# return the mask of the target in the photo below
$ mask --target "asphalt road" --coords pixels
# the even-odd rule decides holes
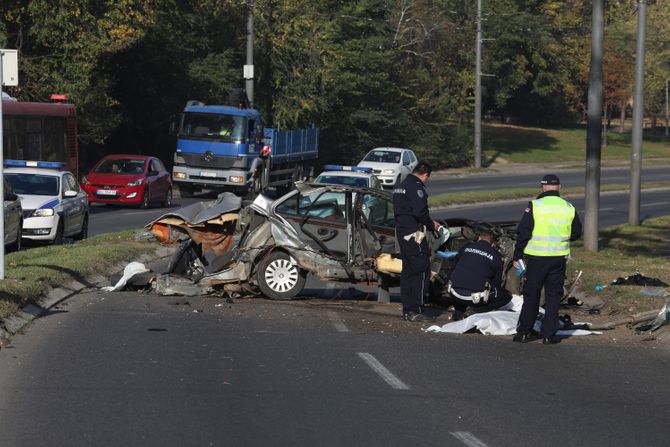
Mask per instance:
[[[251,299],[228,304],[218,299],[160,297],[130,292],[108,294],[98,292],[81,294],[35,323],[9,347],[0,350],[0,444],[4,446],[287,446],[509,446],[622,445],[667,446],[667,418],[670,413],[670,391],[667,386],[668,350],[601,343],[599,336],[575,338],[554,346],[512,343],[508,337],[460,336],[422,333],[416,324],[403,322],[399,318],[351,312],[325,307],[322,301],[280,303]]]

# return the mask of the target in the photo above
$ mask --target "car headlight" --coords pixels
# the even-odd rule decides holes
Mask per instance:
[[[393,169],[384,169],[382,172],[383,175],[393,175],[395,174],[395,170]]]
[[[127,186],[138,186],[142,184],[144,180],[143,177],[132,182],[127,183]]]
[[[90,183],[86,177],[85,175],[83,178],[82,176],[82,184],[86,184],[86,185],[90,184]]]
[[[55,211],[51,208],[45,208],[43,209],[38,209],[34,210],[31,216],[32,217],[42,217],[53,216]]]

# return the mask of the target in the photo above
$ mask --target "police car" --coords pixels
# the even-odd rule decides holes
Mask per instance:
[[[360,188],[382,189],[382,185],[377,176],[373,174],[373,169],[371,168],[334,165],[324,165],[325,172],[321,173],[313,182],[316,183],[342,185]]]
[[[20,197],[23,210],[23,223],[22,238],[61,244],[64,237],[71,237],[75,239],[86,239],[88,231],[89,207],[87,195],[80,187],[73,174],[63,170],[64,163],[28,161],[5,160],[5,177],[11,185],[13,192]]]

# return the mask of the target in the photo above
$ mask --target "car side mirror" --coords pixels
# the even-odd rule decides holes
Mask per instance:
[[[77,196],[78,192],[73,190],[68,190],[63,193],[63,197],[68,198],[72,198]]]

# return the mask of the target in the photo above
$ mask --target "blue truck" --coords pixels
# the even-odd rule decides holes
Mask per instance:
[[[282,130],[263,128],[259,111],[254,109],[219,105],[206,105],[198,101],[189,101],[180,118],[177,131],[177,147],[174,155],[173,182],[178,185],[182,197],[191,197],[194,193],[204,190],[229,191],[244,194],[261,192],[268,186],[284,188],[313,174],[313,167],[318,157],[318,128],[295,130]]]

